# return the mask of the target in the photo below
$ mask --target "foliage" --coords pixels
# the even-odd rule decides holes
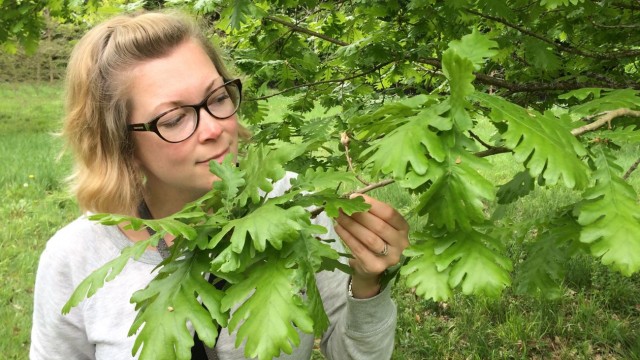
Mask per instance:
[[[322,231],[311,224],[306,206],[340,204],[334,169],[345,169],[344,147],[338,146],[341,132],[351,136],[350,153],[356,161],[356,172],[374,179],[387,178],[420,199],[409,214],[428,219],[422,228],[414,229],[413,244],[406,252],[408,259],[398,274],[423,297],[443,301],[455,293],[499,295],[510,284],[513,265],[506,246],[510,235],[531,224],[539,233],[516,277],[516,290],[556,298],[570,259],[588,252],[613,269],[630,276],[640,268],[639,245],[632,230],[640,227],[638,193],[626,182],[631,174],[618,165],[617,152],[621,146],[638,138],[637,122],[640,106],[638,66],[640,35],[633,20],[639,5],[630,1],[508,1],[443,2],[429,1],[356,1],[331,3],[308,0],[274,1],[166,1],[219,20],[216,29],[239,70],[249,75],[243,115],[257,132],[269,130],[268,136],[259,136],[238,169],[228,163],[211,168],[223,181],[204,197],[173,217],[152,222],[106,216],[99,219],[110,222],[130,221],[133,227],[148,225],[179,236],[166,268],[177,273],[179,260],[209,254],[214,257],[208,269],[231,284],[219,298],[211,294],[207,308],[216,315],[190,314],[202,321],[202,338],[207,344],[213,340],[209,321],[224,325],[222,315],[238,304],[240,310],[230,315],[228,326],[238,331],[238,341],[247,340],[247,356],[270,358],[296,345],[291,323],[306,331],[321,332],[327,322],[315,308],[313,272],[334,267],[337,254],[325,245],[318,251],[314,235]],[[581,193],[581,198],[551,217],[532,219],[522,224],[495,221],[493,202],[508,203],[529,195],[533,189],[549,189],[556,185]],[[493,170],[485,157],[503,154],[526,169],[502,183],[495,183],[486,175]],[[259,102],[277,94],[291,96],[290,112],[277,124],[262,124],[266,112]],[[306,175],[283,196],[267,199],[259,195],[290,170]],[[142,322],[157,318],[146,314],[153,298],[140,295],[158,290],[162,275],[136,296]],[[302,116],[316,105],[342,108],[340,112],[307,121]],[[262,315],[254,301],[267,297],[287,310]],[[271,339],[259,338],[264,319],[280,322]],[[187,345],[176,328],[166,340],[178,350]],[[482,134],[479,123],[488,117],[495,127],[495,134]],[[258,266],[273,277],[272,287],[261,287],[262,273],[254,271]],[[98,273],[86,281],[98,287],[105,278]],[[306,301],[297,295],[302,288],[312,289]],[[297,143],[304,138],[304,145],[266,146],[270,143]],[[79,302],[86,294],[76,292],[69,305]],[[149,336],[139,335],[143,353]],[[181,352],[162,356],[183,358]]]
[[[319,206],[340,199],[335,187],[346,177],[332,172],[310,171],[292,184],[285,194],[275,197],[260,196],[257,190],[270,191],[272,182],[282,179],[286,174],[282,166],[301,155],[307,144],[285,144],[273,149],[259,145],[249,148],[247,156],[236,166],[231,155],[221,164],[211,162],[211,171],[221,179],[208,194],[167,219],[143,220],[125,216],[104,214],[92,215],[93,219],[106,224],[126,222],[135,230],[147,225],[158,232],[152,237],[125,249],[120,256],[97,270],[80,284],[64,308],[65,313],[119,274],[129,258],[138,258],[148,246],[155,246],[160,237],[170,234],[176,237],[169,258],[165,260],[159,273],[146,288],[135,293],[132,298],[139,312],[130,332],[134,334],[139,331],[133,353],[140,351],[140,357],[159,359],[190,359],[193,340],[185,323],[190,322],[204,343],[210,346],[215,344],[218,324],[237,331],[236,347],[245,341],[245,356],[263,359],[277,356],[282,352],[289,353],[300,343],[296,328],[320,335],[327,329],[328,323],[315,282],[315,272],[344,267],[337,261],[339,254],[328,244],[317,239],[327,229],[311,223],[310,214],[303,206]],[[342,211],[349,214],[369,208],[361,198],[340,200]],[[201,274],[209,273],[228,282],[222,291],[210,286]],[[271,171],[252,171],[261,164],[272,164]],[[312,184],[317,193],[305,191]],[[162,337],[153,336],[161,328]],[[198,304],[200,299],[207,310]],[[305,289],[306,297],[300,295]]]

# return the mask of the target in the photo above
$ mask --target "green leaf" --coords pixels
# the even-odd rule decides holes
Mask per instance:
[[[324,309],[324,304],[317,286],[315,273],[311,272],[306,272],[306,304],[309,314],[313,320],[314,334],[317,337],[321,337],[329,327],[330,321]]]
[[[337,194],[332,190],[328,189],[324,191],[308,194],[296,199],[295,203],[300,206],[307,207],[316,206],[320,206],[324,207],[324,212],[330,217],[334,218],[338,216],[340,210],[348,215],[358,212],[362,212],[366,211],[371,207],[364,200],[362,197],[356,197],[352,199],[344,198]]]
[[[239,169],[234,162],[235,156],[234,154],[228,154],[224,159],[222,165],[215,161],[211,161],[209,164],[211,173],[215,174],[222,181],[215,181],[213,184],[213,189],[223,193],[225,198],[228,202],[235,198],[241,189],[245,184],[244,176],[245,172]]]
[[[291,180],[292,186],[307,191],[315,192],[327,189],[337,189],[339,186],[344,184],[349,185],[353,185],[356,181],[355,177],[352,173],[331,169],[325,170],[321,168],[314,169],[312,168],[308,168],[304,175],[300,175],[296,178]]]
[[[606,89],[600,88],[580,88],[582,89],[573,90],[559,96],[558,95],[558,99],[569,99],[573,97],[580,101],[584,100],[591,95],[593,95],[595,99],[600,98],[602,91],[606,91]]]
[[[428,128],[430,119],[421,117],[428,114],[435,117],[438,115],[421,112],[419,116],[410,117],[407,123],[390,132],[387,136],[377,141],[361,155],[370,157],[365,161],[365,165],[373,164],[373,173],[393,174],[394,178],[404,178],[407,172],[411,170],[418,174],[425,174],[434,161],[442,162],[446,156],[443,145],[437,134]]]
[[[281,352],[291,354],[294,346],[298,346],[300,341],[296,328],[308,333],[313,333],[313,322],[300,296],[300,288],[295,287],[292,281],[295,276],[295,271],[286,267],[285,260],[271,257],[266,261],[252,268],[245,280],[230,287],[222,300],[222,309],[227,312],[237,304],[241,304],[233,314],[229,323],[229,331],[237,330],[235,346],[237,347],[245,341],[245,356],[249,358],[268,359],[279,356]]]
[[[350,123],[355,131],[357,140],[372,140],[386,135],[398,127],[408,122],[413,117],[423,118],[430,125],[440,130],[449,129],[451,128],[450,120],[440,117],[444,113],[449,110],[449,106],[447,102],[441,101],[438,97],[430,95],[421,94],[419,95],[403,98],[397,101],[386,103],[372,111],[359,116],[348,117]]]
[[[303,207],[297,206],[284,209],[274,204],[275,200],[271,200],[242,218],[232,220],[217,234],[211,239],[210,248],[215,247],[219,241],[223,239],[226,234],[233,230],[230,240],[232,250],[238,253],[242,252],[247,239],[249,239],[257,251],[261,252],[265,251],[267,242],[276,249],[281,249],[284,242],[289,242],[295,240],[299,231],[305,227],[310,226],[309,214]]]
[[[467,58],[462,56],[452,49],[448,49],[442,56],[442,66],[443,72],[449,81],[450,85],[450,93],[449,102],[451,107],[450,116],[459,129],[463,131],[471,129],[473,124],[466,110],[468,105],[467,96],[473,94],[475,90],[472,83],[475,78],[473,74],[474,67],[472,62]]]
[[[553,117],[550,113],[541,114],[531,110],[527,110],[517,105],[511,103],[497,96],[477,93],[474,98],[492,109],[491,116],[491,121],[507,121],[508,130],[502,135],[505,141],[505,146],[514,150],[514,158],[518,161],[524,163],[533,178],[542,174],[543,178],[551,185],[556,184],[561,177],[566,187],[580,189],[585,187],[588,183],[587,167],[578,157],[586,155],[586,151],[582,145],[570,132],[570,124],[562,124],[562,119]]]
[[[122,223],[128,223],[131,228],[135,230],[139,230],[145,224],[145,220],[130,216],[115,214],[97,213],[99,214],[93,214],[88,216],[88,219],[92,221],[98,221],[100,224],[108,226],[121,224]]]
[[[238,197],[238,206],[245,206],[250,198],[254,204],[260,203],[260,190],[269,193],[273,188],[273,183],[281,179],[285,176],[286,172],[283,165],[302,154],[306,149],[307,144],[297,144],[285,143],[275,147],[268,148],[262,145],[253,146],[248,149],[248,153],[246,158],[240,160],[240,168],[244,173],[246,184],[245,188]]]
[[[541,6],[545,6],[547,9],[552,10],[562,6],[568,6],[570,2],[573,6],[585,0],[541,0],[540,3]]]
[[[452,290],[449,284],[449,268],[439,271],[436,265],[436,257],[434,248],[435,244],[434,239],[411,245],[402,253],[411,258],[409,262],[401,268],[400,274],[406,277],[406,285],[409,287],[415,287],[417,294],[427,299],[433,299],[433,301],[445,301],[449,299],[453,296]]]
[[[640,91],[629,89],[619,89],[606,92],[603,92],[602,96],[582,104],[576,105],[569,109],[571,113],[585,116],[594,115],[606,111],[622,108],[634,108],[640,106]]]
[[[245,251],[238,253],[232,250],[231,246],[227,246],[212,260],[210,269],[212,273],[219,277],[224,279],[231,283],[237,283],[246,278],[245,274],[245,270],[257,262],[263,261],[266,255],[265,253],[257,253],[250,251]]]
[[[334,218],[339,217],[339,211],[341,211],[347,215],[351,215],[357,212],[363,212],[369,210],[370,205],[365,202],[363,197],[356,197],[351,199],[341,198],[326,199],[324,205],[325,212],[329,217]]]
[[[522,197],[526,196],[534,189],[535,181],[527,171],[521,171],[515,175],[510,181],[500,187],[497,192],[497,202],[500,204],[506,204],[511,203]]]
[[[628,144],[636,144],[640,143],[640,130],[635,125],[631,125],[626,127],[617,127],[612,130],[604,130],[596,132],[594,135],[601,140],[609,140],[619,145]]]
[[[484,294],[488,296],[498,296],[504,288],[510,285],[511,281],[509,272],[513,269],[510,259],[500,253],[502,247],[497,240],[474,229],[469,231],[461,231],[450,233],[438,240],[439,244],[436,248],[436,264],[438,272],[449,268],[449,286],[453,288],[461,286],[463,294]]]
[[[132,353],[134,356],[140,349],[140,359],[186,359],[191,359],[191,348],[194,344],[192,335],[187,327],[188,323],[192,324],[200,339],[209,347],[214,347],[218,332],[217,325],[226,326],[228,317],[228,309],[220,310],[223,293],[205,280],[203,274],[208,271],[209,255],[204,252],[188,254],[177,260],[167,263],[145,289],[140,290],[133,294],[131,301],[135,303],[138,314],[129,332],[130,336],[138,333]]]
[[[231,2],[231,6],[227,7],[221,14],[221,19],[228,19],[228,26],[230,26],[232,30],[239,30],[243,24],[247,23],[249,18],[253,18],[258,19],[265,15],[264,11],[255,5],[253,1],[245,0],[235,0]]]
[[[525,42],[525,55],[527,60],[535,67],[547,73],[553,73],[559,69],[561,65],[560,59],[555,54],[552,46],[537,39],[528,39]]]
[[[84,299],[93,296],[98,290],[104,286],[104,283],[113,280],[120,273],[131,258],[138,259],[152,242],[157,242],[160,237],[157,233],[156,235],[146,240],[137,242],[134,245],[124,248],[118,257],[110,261],[93,272],[78,285],[69,299],[62,309],[62,314],[68,314],[72,307],[76,306]]]
[[[154,220],[145,220],[145,224],[157,232],[164,231],[176,237],[182,237],[188,240],[195,240],[197,237],[197,233],[195,229],[191,226],[180,221],[174,219],[170,217]]]
[[[454,40],[449,43],[449,49],[459,55],[459,56],[468,59],[473,64],[474,70],[479,70],[484,62],[498,53],[496,49],[499,45],[488,36],[481,33],[476,29],[473,29],[472,33],[464,36],[459,40]],[[449,66],[449,71],[453,70],[453,68]],[[443,56],[443,68],[444,66],[444,54]]]
[[[580,241],[589,244],[593,255],[599,257],[602,263],[628,276],[640,270],[640,206],[638,196],[633,187],[623,180],[621,176],[622,169],[615,162],[615,158],[603,147],[599,146],[594,149],[597,153],[595,160],[596,168],[594,175],[596,182],[594,186],[586,190],[583,196],[585,200],[578,207],[578,221],[583,227],[580,236]]]
[[[419,202],[415,209],[421,215],[428,214],[430,222],[439,227],[445,226],[450,232],[460,228],[469,230],[473,224],[479,224],[485,221],[484,200],[492,200],[494,196],[494,188],[492,184],[478,173],[468,162],[484,163],[484,160],[470,157],[465,159],[461,158],[459,163],[450,164],[443,171],[444,175],[437,179],[421,197]]]
[[[569,216],[564,216],[549,224],[549,229],[545,230],[535,238],[533,243],[527,249],[527,256],[520,265],[516,279],[516,293],[523,294],[539,295],[548,299],[558,298],[563,295],[562,285],[567,268],[567,260],[577,252],[578,238],[580,227],[576,220]]]
[[[339,264],[339,253],[327,244],[316,238],[313,235],[301,233],[299,240],[291,244],[292,251],[291,255],[287,257],[288,267],[297,267],[297,273],[302,283],[301,287],[306,289],[306,298],[305,302],[311,317],[314,323],[314,332],[316,336],[321,336],[325,332],[329,325],[329,320],[326,314],[319,291],[317,287],[315,274],[321,270],[333,271],[334,267],[331,265]]]

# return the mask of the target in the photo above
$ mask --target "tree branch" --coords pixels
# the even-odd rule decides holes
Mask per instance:
[[[589,87],[631,88],[640,90],[640,83],[616,83],[607,79],[599,81],[581,83],[574,81],[563,81],[547,83],[525,83],[521,84],[509,82],[502,79],[479,73],[474,73],[477,81],[484,84],[506,89],[514,93],[524,92],[557,91],[566,91]],[[502,23],[523,33],[550,44],[563,50],[579,54],[584,56],[602,59],[615,59],[619,57],[640,55],[640,50],[627,52],[603,53],[601,57],[593,56],[598,54],[584,52],[570,45],[561,45],[540,35],[500,18],[484,14],[471,9],[466,10],[473,14]],[[408,59],[405,58],[386,62],[375,67],[368,71],[342,79],[328,80],[293,86],[280,92],[269,95],[247,100],[252,101],[267,99],[300,88],[350,80],[373,72],[390,63]],[[274,16],[268,15],[263,18],[288,27],[294,31],[317,37],[340,46],[346,46],[350,44],[302,27],[294,23],[283,20]],[[417,60],[420,63],[427,64],[441,69],[442,65],[440,60],[432,58],[422,58]]]
[[[640,90],[640,83],[616,83],[606,79],[606,80],[587,82],[565,81],[561,81],[546,83],[530,82],[532,83],[514,83],[498,78],[481,73],[475,72],[476,81],[480,83],[506,89],[514,93],[525,92],[556,91],[565,91],[574,90],[586,87],[628,88]],[[416,60],[420,63],[427,64],[441,69],[442,65],[440,60],[433,58],[420,58]]]
[[[246,101],[254,101],[263,100],[280,95],[287,92],[301,88],[314,86],[332,83],[337,83],[344,82],[363,76],[370,74],[387,65],[394,62],[396,60],[393,60],[377,65],[371,69],[354,75],[343,78],[337,79],[325,80],[311,83],[307,83],[293,86],[276,93],[260,97],[247,99]]]
[[[572,130],[571,133],[575,136],[579,136],[587,132],[595,130],[599,128],[605,124],[611,125],[611,121],[617,117],[626,116],[640,117],[640,111],[632,110],[625,108],[619,108],[621,109],[612,110],[603,112],[599,119],[591,123]]]
[[[628,24],[610,25],[606,25],[597,23],[593,21],[591,21],[592,24],[597,27],[609,29],[614,29],[618,28],[623,29],[631,29],[640,28],[640,24]]]
[[[341,46],[345,46],[349,45],[349,44],[340,40],[332,38],[323,34],[301,27],[295,24],[281,19],[274,16],[268,15],[263,18],[288,27],[295,31],[319,38],[324,40]]]
[[[549,44],[561,51],[565,51],[571,53],[582,56],[592,58],[603,60],[618,60],[624,57],[633,57],[640,56],[640,50],[616,51],[605,52],[603,53],[583,51],[570,44],[566,44],[558,43],[543,36],[506,20],[495,16],[485,14],[466,7],[465,11],[483,18],[501,23],[524,34]]]

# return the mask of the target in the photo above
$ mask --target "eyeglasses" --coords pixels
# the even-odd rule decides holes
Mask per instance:
[[[164,112],[148,122],[132,124],[127,125],[128,131],[151,131],[155,133],[163,140],[172,143],[178,143],[186,140],[195,132],[199,124],[200,118],[200,111],[203,107],[208,114],[217,119],[224,120],[234,115],[240,106],[242,85],[240,79],[228,80],[221,86],[215,89],[207,95],[203,101],[198,104],[178,106]]]

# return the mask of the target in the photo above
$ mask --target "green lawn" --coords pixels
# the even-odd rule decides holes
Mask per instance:
[[[549,301],[514,294],[510,288],[499,300],[457,295],[447,303],[421,300],[401,283],[396,286],[394,294],[399,307],[399,321],[394,359],[640,359],[640,276],[624,277],[611,272],[587,256],[570,261],[570,270],[565,280],[564,296],[557,300]],[[0,84],[0,190],[4,199],[0,203],[1,230],[0,235],[0,273],[4,285],[0,291],[2,302],[0,309],[0,348],[5,359],[27,359],[31,322],[33,286],[38,257],[48,239],[56,230],[79,214],[77,207],[66,191],[63,179],[70,171],[70,160],[65,157],[59,160],[60,140],[51,134],[59,128],[62,109],[60,85]],[[572,201],[576,194],[562,189],[535,191],[531,196],[501,209],[513,221],[523,221]],[[392,203],[401,210],[407,210],[414,200],[393,185],[375,192],[375,196]],[[506,156],[500,155],[491,159],[496,170],[489,174],[497,180],[506,178],[517,169],[510,164]],[[633,162],[640,155],[640,144],[625,148],[624,167]],[[271,100],[272,116],[277,119],[276,109],[284,109],[283,100],[276,98]],[[514,242],[508,246],[517,263],[523,244]],[[635,188],[640,189],[640,171],[632,175]],[[413,228],[419,228],[418,219],[410,218]],[[485,132],[493,131],[489,125]]]

